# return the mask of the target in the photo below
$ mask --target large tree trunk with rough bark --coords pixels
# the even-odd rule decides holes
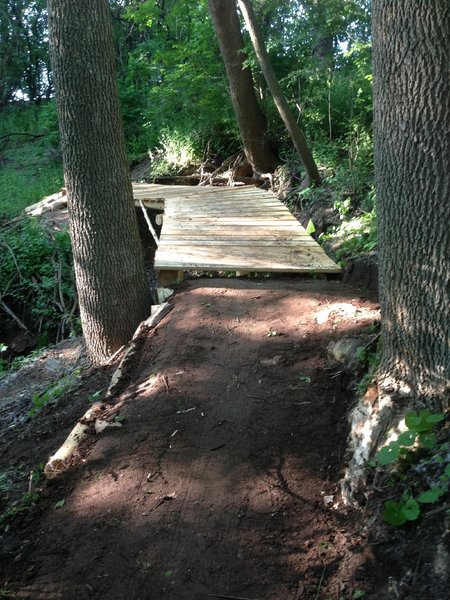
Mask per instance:
[[[243,38],[236,6],[234,0],[208,0],[210,12],[218,40],[228,79],[234,109],[240,130],[246,156],[256,174],[273,171],[277,167],[278,161],[272,146],[267,137],[267,123],[256,98],[253,80],[250,69],[244,66],[245,55]]]
[[[406,0],[394,2],[377,0],[374,4],[374,44],[376,179],[379,221],[381,285],[383,325],[383,359],[381,371],[387,378],[387,386],[429,405],[436,399],[440,402],[446,389],[450,393],[450,181],[449,158],[450,89],[449,85],[450,29],[448,0],[416,3]]]
[[[273,98],[278,111],[292,139],[301,161],[305,169],[307,182],[308,185],[320,185],[321,180],[317,166],[308,145],[305,137],[298,125],[295,117],[289,105],[279,84],[264,43],[260,29],[250,0],[237,0],[244,18],[257,57],[263,74]]]
[[[373,397],[359,404],[359,422],[354,421],[352,445],[354,457],[348,474],[362,473],[364,461],[377,443],[382,442],[386,429],[395,424],[408,408],[423,406],[436,410],[448,408],[450,396],[450,186],[449,153],[450,93],[448,72],[450,49],[448,33],[450,29],[450,6],[447,0],[417,3],[409,0],[374,0],[373,5],[373,33],[375,132],[375,170],[379,223],[380,274],[382,324],[382,359],[379,374],[378,397],[374,404]],[[358,477],[349,482],[354,489],[358,484]]]
[[[55,81],[66,185],[68,192],[69,214],[76,280],[83,330],[89,355],[97,363],[110,355],[131,338],[137,326],[150,313],[150,293],[146,280],[134,205],[116,85],[112,31],[107,0],[48,0],[51,55]]]

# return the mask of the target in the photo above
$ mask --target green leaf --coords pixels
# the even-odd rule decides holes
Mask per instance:
[[[400,526],[404,524],[407,519],[401,510],[402,506],[397,501],[390,500],[385,503],[383,515],[384,520],[388,523],[395,526]]]
[[[59,509],[59,508],[63,508],[65,504],[65,500],[64,499],[55,503],[54,508]]]
[[[445,417],[444,418],[444,414],[440,413],[436,413],[428,416],[426,419],[427,422],[433,424],[443,421]]]
[[[377,460],[383,465],[388,465],[395,461],[398,457],[400,453],[400,446],[395,442],[393,442],[385,446],[378,451],[376,455]]]
[[[407,414],[406,413],[405,419],[405,423],[408,428],[409,429],[413,431],[418,431],[417,427],[420,426],[421,420],[420,416],[415,412],[414,411]]]
[[[445,468],[444,473],[445,476],[450,478],[450,464],[447,464]]]
[[[429,504],[434,503],[442,496],[444,492],[442,489],[438,488],[433,488],[431,489],[426,491],[421,494],[417,497],[418,502],[426,504],[431,503]]]
[[[430,449],[434,449],[436,446],[436,438],[435,434],[426,432],[424,433],[420,433],[419,436],[419,440],[420,442],[425,448]]]
[[[306,233],[310,235],[316,231],[313,221],[310,219],[307,225],[306,229]]]
[[[419,516],[421,511],[419,506],[416,500],[411,498],[400,508],[401,512],[405,517],[408,520],[412,521],[416,520]]]
[[[416,437],[417,434],[413,431],[406,431],[402,433],[398,437],[397,441],[400,445],[405,446],[411,446],[415,443]]]

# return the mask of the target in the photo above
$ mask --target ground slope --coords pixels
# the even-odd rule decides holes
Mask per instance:
[[[122,428],[106,429],[72,469],[55,482],[46,485],[39,507],[27,520],[15,540],[10,533],[8,561],[3,563],[2,574],[6,589],[22,599],[61,599],[200,600],[210,598],[237,598],[265,600],[351,598],[365,590],[367,599],[376,587],[377,568],[359,529],[356,513],[347,514],[339,505],[338,482],[348,428],[346,416],[353,398],[341,383],[340,367],[329,364],[326,349],[331,340],[360,333],[378,317],[375,303],[337,282],[286,279],[265,281],[199,280],[185,283],[172,301],[173,310],[146,340],[127,374],[128,382],[119,399],[125,399]],[[56,435],[49,453],[57,449]]]

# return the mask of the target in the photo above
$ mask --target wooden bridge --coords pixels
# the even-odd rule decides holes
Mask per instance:
[[[311,237],[274,194],[251,186],[239,187],[223,187],[171,186],[135,183],[133,187],[136,204],[163,212],[163,224],[155,258],[155,269],[160,270],[180,271],[191,270],[250,272],[305,273],[339,273],[340,269]]]

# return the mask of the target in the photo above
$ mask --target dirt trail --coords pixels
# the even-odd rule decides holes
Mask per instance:
[[[268,600],[350,598],[360,589],[369,596],[376,572],[354,516],[338,506],[338,481],[348,427],[346,416],[352,397],[341,384],[338,366],[328,365],[326,349],[331,340],[360,333],[378,316],[375,303],[337,282],[286,279],[261,282],[233,280],[199,280],[185,283],[173,300],[173,310],[146,340],[122,397],[127,398],[122,429],[105,429],[87,456],[57,482],[48,484],[40,512],[28,525],[29,545],[6,569],[7,586],[21,599],[200,600],[211,598],[238,598]],[[58,500],[64,500],[63,508],[53,508]]]

